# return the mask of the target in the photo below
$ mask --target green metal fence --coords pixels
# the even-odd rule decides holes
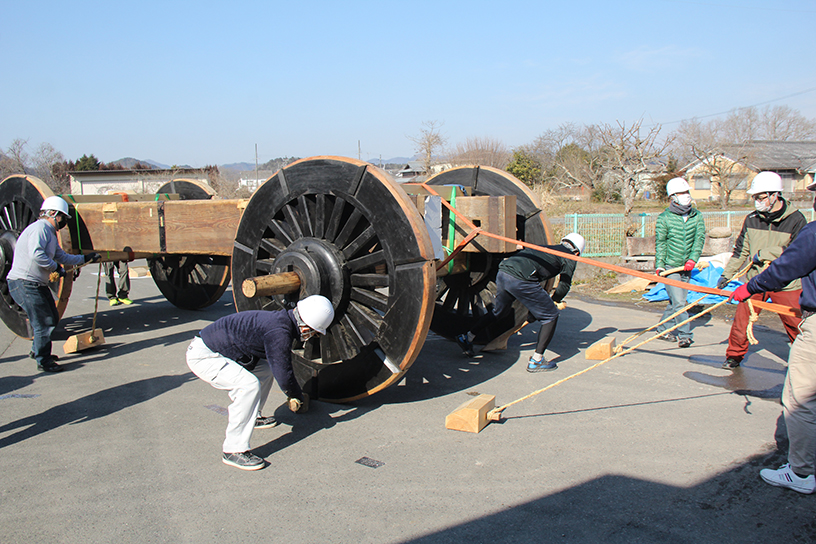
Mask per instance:
[[[623,255],[625,251],[625,223],[623,214],[566,214],[563,219],[557,218],[551,219],[554,235],[559,239],[568,232],[579,232],[586,240],[586,246],[583,256],[590,257]],[[743,220],[750,210],[743,211],[718,211],[702,212],[707,231],[716,227],[728,227],[735,233],[741,228]],[[655,232],[655,223],[659,213],[643,213],[630,216],[629,223],[636,228],[634,235],[642,237],[653,236]],[[816,219],[816,212],[811,208],[800,210],[810,222]]]

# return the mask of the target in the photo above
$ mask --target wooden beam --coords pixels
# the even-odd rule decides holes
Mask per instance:
[[[263,296],[269,296],[280,295],[294,292],[299,290],[301,285],[301,280],[296,272],[282,272],[284,273],[273,274],[245,279],[242,285],[242,291],[245,296],[249,298],[253,298]]]

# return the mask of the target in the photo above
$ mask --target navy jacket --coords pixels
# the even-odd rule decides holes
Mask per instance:
[[[244,311],[221,318],[201,330],[200,336],[209,349],[241,364],[251,371],[255,364],[246,364],[251,359],[266,359],[279,386],[287,396],[302,399],[302,391],[294,376],[291,360],[292,343],[297,333],[296,321],[291,310],[277,311]]]
[[[804,226],[795,238],[779,257],[772,261],[768,269],[751,279],[747,285],[748,291],[753,294],[769,291],[779,291],[784,286],[795,279],[802,278],[802,293],[799,300],[802,310],[816,311],[816,222],[812,222]]]
[[[559,282],[552,297],[553,301],[560,302],[570,290],[572,278],[576,267],[576,261],[528,248],[526,248],[504,259],[499,265],[500,270],[518,279],[528,281],[543,282],[559,275]],[[572,254],[571,250],[562,244],[543,246],[566,254]]]

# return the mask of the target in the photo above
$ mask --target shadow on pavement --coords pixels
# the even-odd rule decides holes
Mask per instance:
[[[21,429],[15,433],[0,439],[0,448],[6,447],[65,425],[79,423],[104,417],[124,409],[149,400],[178,387],[196,378],[191,372],[181,375],[169,375],[150,378],[115,386],[49,409],[43,412],[0,426],[0,433]]]
[[[404,542],[418,544],[472,542],[523,543],[536,542],[627,543],[678,543],[815,542],[816,538],[815,496],[766,485],[758,476],[759,468],[776,467],[785,462],[783,454],[778,451],[757,458],[693,487],[684,488],[617,475],[608,475],[532,501],[514,505],[496,504],[496,513]],[[486,502],[490,501],[489,493],[483,493]]]

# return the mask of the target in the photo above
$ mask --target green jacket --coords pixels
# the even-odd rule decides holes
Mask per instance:
[[[669,269],[682,266],[689,260],[698,261],[701,255],[705,239],[705,224],[701,213],[697,209],[692,208],[686,220],[681,216],[674,213],[667,209],[658,216],[655,227],[656,241],[656,255],[655,264],[656,268]]]

